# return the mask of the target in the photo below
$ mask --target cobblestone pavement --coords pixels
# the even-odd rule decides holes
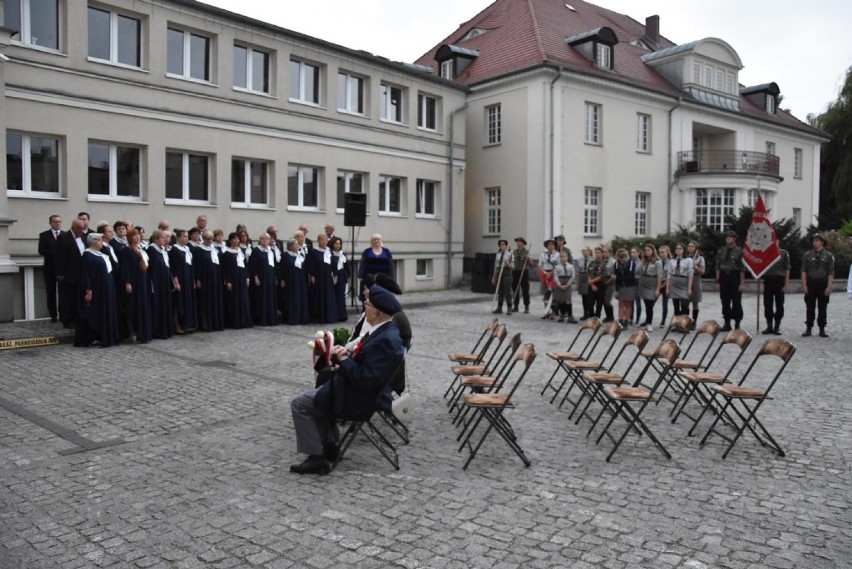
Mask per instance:
[[[844,396],[852,365],[852,303],[840,292],[831,299],[829,339],[801,338],[802,297],[789,296],[783,329],[799,349],[760,415],[788,453],[780,459],[747,434],[724,461],[722,439],[714,438],[703,448],[686,435],[687,423],[667,421],[668,403],[647,409],[646,420],[674,456],[668,461],[644,437],[630,436],[609,464],[604,459],[613,445],[585,438],[588,421],[577,426],[539,394],[553,367],[544,352],[566,347],[577,326],[541,320],[538,300],[531,313],[500,317],[539,353],[509,415],[532,466],[527,469],[497,436],[490,437],[466,472],[442,395],[450,379],[446,352],[470,347],[490,317],[488,296],[455,291],[402,296],[415,333],[407,371],[416,401],[411,443],[400,448],[401,470],[397,472],[364,440],[357,441],[336,471],[325,477],[290,475],[288,465],[298,459],[288,401],[312,383],[307,341],[317,327],[280,327],[182,337],[141,346],[81,349],[66,345],[0,352],[0,569],[104,567],[151,568],[233,567],[302,568],[396,567],[483,568],[541,567],[826,568],[852,567],[852,399]],[[699,319],[719,317],[719,301],[709,292]],[[746,297],[747,326],[754,330],[754,296]],[[750,361],[765,337],[756,336],[739,370]]]

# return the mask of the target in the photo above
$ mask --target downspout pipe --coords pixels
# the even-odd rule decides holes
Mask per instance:
[[[448,186],[448,200],[447,217],[446,240],[446,249],[447,265],[445,287],[449,289],[452,282],[452,238],[454,191],[454,156],[453,152],[454,138],[454,125],[455,115],[467,109],[469,104],[465,103],[464,105],[454,110],[450,114],[449,129],[449,138],[447,144]]]
[[[550,107],[549,162],[549,187],[550,232],[544,235],[545,238],[556,234],[555,187],[555,124],[556,120],[554,116],[554,87],[557,81],[562,77],[564,67],[560,65],[556,71],[556,75],[550,83]]]
[[[672,177],[668,183],[667,196],[667,213],[666,232],[671,232],[672,214],[672,204],[673,188],[676,181],[672,167],[673,135],[674,126],[672,119],[673,112],[681,106],[683,101],[682,97],[678,97],[676,105],[669,109],[668,114],[669,127],[668,152],[668,168],[667,173]]]

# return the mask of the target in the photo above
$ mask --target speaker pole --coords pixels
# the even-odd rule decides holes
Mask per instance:
[[[350,241],[351,243],[351,258],[350,265],[352,274],[351,277],[350,295],[351,301],[351,306],[357,308],[356,299],[356,292],[358,285],[357,271],[355,269],[355,227],[350,225],[351,237]]]

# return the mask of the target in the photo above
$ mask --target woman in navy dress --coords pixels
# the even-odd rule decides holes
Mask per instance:
[[[75,333],[74,345],[82,347],[93,345],[106,347],[118,344],[120,340],[117,313],[117,308],[112,261],[108,255],[101,253],[103,244],[102,235],[98,233],[90,233],[86,239],[88,247],[82,256],[78,295],[77,322]]]
[[[198,327],[194,271],[193,266],[194,256],[188,245],[189,235],[187,231],[179,229],[175,231],[176,241],[169,251],[170,269],[175,282],[175,291],[173,297],[174,321],[176,334],[181,334],[194,331]]]
[[[301,255],[299,242],[295,239],[290,239],[286,245],[286,249],[279,267],[280,273],[280,279],[283,285],[285,302],[282,308],[285,323],[293,325],[305,324],[309,321],[307,292],[306,263],[305,257]]]
[[[358,269],[358,273],[359,281],[363,282],[365,274],[374,274],[383,273],[395,279],[392,256],[390,251],[384,247],[382,237],[378,234],[374,234],[371,238],[371,247],[363,251]],[[364,301],[363,289],[359,294],[359,298]]]
[[[141,233],[135,228],[131,228],[127,233],[128,245],[119,252],[119,289],[121,293],[128,330],[131,340],[140,343],[146,343],[152,340],[152,325],[151,300],[148,274],[149,260],[147,252],[141,245]]]
[[[148,248],[149,264],[148,272],[151,296],[152,320],[152,330],[154,338],[161,339],[167,339],[174,335],[174,326],[172,296],[175,285],[169,264],[168,252],[166,248],[169,238],[169,233],[158,229],[151,232],[151,243]]]
[[[206,331],[219,331],[224,330],[223,299],[223,282],[220,261],[220,253],[214,245],[212,232],[206,230],[202,237],[203,243],[194,249],[193,264],[195,271],[196,287],[198,291],[198,311],[200,328]]]
[[[331,263],[334,286],[336,311],[336,321],[344,321],[348,319],[346,291],[348,279],[348,265],[346,257],[342,250],[342,239],[336,236],[331,239],[329,246],[331,250]]]
[[[270,239],[268,233],[263,233],[258,238],[259,244],[253,248],[253,252],[249,260],[249,273],[251,281],[250,291],[253,325],[276,325],[278,321],[278,274],[274,249],[269,247]]]
[[[319,233],[314,248],[309,251],[309,277],[311,302],[314,311],[312,315],[317,322],[324,323],[332,323],[337,321],[337,304],[335,298],[334,282],[332,270],[332,253],[328,246],[328,236],[324,233]]]
[[[249,275],[244,254],[239,246],[239,237],[235,232],[228,235],[228,246],[220,258],[224,283],[224,296],[225,320],[228,327],[238,329],[252,327],[250,312],[250,305],[248,288],[249,284]]]

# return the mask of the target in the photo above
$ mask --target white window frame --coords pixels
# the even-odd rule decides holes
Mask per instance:
[[[405,208],[404,200],[405,196],[405,179],[399,176],[383,175],[379,175],[379,199],[378,214],[385,216],[404,216]],[[393,184],[393,180],[397,181],[397,190],[399,194],[396,200],[398,206],[398,210],[391,209],[392,203]]]
[[[726,75],[726,85],[725,92],[729,94],[736,95],[736,76],[732,73],[728,72]]]
[[[56,47],[40,45],[37,41],[33,42],[32,31],[33,33],[31,0],[5,0],[6,3],[18,3],[21,22],[4,22],[5,27],[13,29],[20,29],[17,38],[11,41],[17,44],[53,52],[60,52],[63,42],[61,20],[63,12],[62,5],[62,0],[55,0],[55,19],[57,23],[56,36]]]
[[[644,113],[637,113],[637,152],[651,154],[651,115]]]
[[[586,102],[585,105],[585,144],[601,146],[601,128],[602,106],[596,103]]]
[[[290,82],[289,101],[297,103],[315,106],[320,106],[322,98],[321,95],[323,87],[322,70],[320,65],[297,58],[291,57],[289,70],[291,71]],[[308,98],[306,91],[307,82],[306,75],[308,69],[314,70],[316,77],[315,91],[313,99]],[[292,91],[293,81],[297,81],[296,86],[299,92],[294,97]],[[293,74],[293,65],[298,65],[298,71]]]
[[[416,280],[433,280],[433,259],[416,259],[416,274],[415,276]]]
[[[486,132],[486,145],[497,145],[502,143],[502,114],[501,103],[485,106]]]
[[[700,62],[693,62],[693,83],[697,85],[701,85],[703,76],[702,65]]]
[[[719,231],[725,230],[725,219],[730,215],[734,215],[735,211],[735,189],[727,188],[706,188],[704,189],[697,189],[695,195],[695,221],[696,225],[703,225],[711,227]]]
[[[362,116],[364,116],[366,111],[366,81],[364,77],[342,70],[338,72],[338,104],[337,108],[339,112]]]
[[[802,229],[802,208],[793,208],[792,212],[792,216],[796,229]]]
[[[587,187],[584,188],[584,224],[583,226],[584,236],[599,236],[601,233],[601,201],[602,189],[598,187]]]
[[[766,154],[773,156],[776,154],[776,143],[771,141],[766,141],[765,144]]]
[[[794,148],[794,179],[802,179],[803,175],[803,148]]]
[[[396,124],[405,124],[406,111],[405,100],[406,94],[404,88],[390,83],[382,82],[380,88],[380,121]],[[395,105],[393,102],[394,93],[398,93],[398,99]]]
[[[600,42],[596,42],[595,55],[595,62],[598,67],[604,69],[612,69],[612,46]]]
[[[14,131],[7,131],[6,136],[21,136],[22,180],[22,190],[8,188],[8,170],[6,179],[7,191],[7,196],[24,197],[53,198],[54,199],[63,197],[62,178],[63,167],[62,152],[63,139],[55,135],[45,135],[34,133],[26,133]],[[31,161],[32,151],[31,138],[47,139],[56,141],[57,155],[57,191],[36,191],[32,189],[32,165]]]
[[[448,59],[440,62],[440,77],[445,79],[450,80],[454,79],[454,59]]]
[[[212,156],[207,154],[176,150],[167,149],[166,154],[179,154],[182,158],[182,186],[181,188],[182,198],[175,198],[165,197],[165,204],[178,204],[207,205],[211,204],[212,174],[214,170],[212,162]],[[207,198],[204,200],[190,199],[190,174],[189,161],[192,156],[205,158],[207,167],[207,183],[206,192]],[[168,188],[165,188],[165,195],[168,196]]]
[[[712,90],[714,85],[715,72],[715,68],[710,65],[704,65],[704,86]]]
[[[233,171],[235,163],[242,163],[243,171],[242,190],[244,194],[244,201],[238,201],[234,200],[234,179],[233,172],[231,177],[230,196],[232,207],[267,209],[271,207],[270,199],[271,195],[272,165],[269,161],[250,158],[238,157],[233,157],[231,166]],[[261,165],[265,179],[263,191],[265,198],[263,202],[254,202],[251,195],[252,189],[252,177],[254,174],[254,165]]]
[[[321,168],[314,166],[288,163],[288,175],[287,179],[288,187],[287,209],[294,211],[321,211],[322,201]],[[312,171],[313,176],[316,187],[316,205],[305,205],[305,176],[308,170]],[[294,168],[296,172],[297,184],[297,199],[298,203],[294,204],[290,202],[290,181]]]
[[[366,172],[353,171],[347,170],[338,170],[337,175],[337,183],[343,178],[344,187],[343,196],[339,192],[339,186],[337,189],[337,196],[336,213],[345,213],[345,194],[352,193],[366,193],[368,176]],[[352,190],[352,182],[355,176],[360,176],[361,182],[360,191],[354,192]]]
[[[246,75],[245,79],[246,83],[245,87],[236,85],[236,76],[233,77],[233,89],[237,91],[254,94],[270,95],[273,83],[272,78],[273,62],[272,55],[269,51],[241,43],[233,43],[234,51],[238,48],[245,50],[245,65]],[[257,72],[254,68],[254,54],[259,54],[265,56],[266,68],[259,72],[265,74],[263,79],[266,86],[264,90],[258,90],[253,88],[255,75]],[[233,57],[237,58],[235,52]]]
[[[107,63],[118,66],[133,69],[143,69],[143,39],[144,35],[142,19],[134,16],[127,13],[114,11],[100,6],[90,6],[87,7],[87,18],[89,10],[94,10],[109,14],[109,38],[108,38],[110,54],[108,59],[104,59],[88,55],[88,60],[98,62]],[[118,61],[119,31],[118,25],[120,17],[136,21],[138,28],[138,34],[136,47],[138,60],[138,64],[134,64]],[[89,29],[89,35],[93,31]]]
[[[768,93],[766,94],[765,109],[768,114],[776,114],[776,98]]]
[[[137,202],[142,201],[143,183],[143,149],[137,145],[127,144],[119,144],[94,140],[90,140],[88,146],[96,145],[108,147],[109,157],[109,190],[108,194],[93,194],[88,192],[88,183],[87,186],[87,196],[89,200],[98,201],[96,200]],[[133,196],[124,196],[118,195],[118,148],[134,149],[138,151],[138,162],[137,167],[139,171],[139,177],[137,191],[137,195]]]
[[[635,199],[634,226],[634,235],[637,237],[647,237],[648,235],[651,194],[648,192],[635,192]]]
[[[759,190],[752,188],[747,190],[747,201],[746,205],[752,209],[756,206],[758,198],[760,194]]]
[[[180,32],[183,36],[183,46],[182,64],[183,70],[180,74],[168,71],[168,61],[167,64],[167,77],[174,78],[203,83],[211,84],[214,71],[216,64],[214,60],[213,37],[178,27],[169,26],[167,29],[167,45],[168,43],[168,31]],[[206,40],[207,76],[203,78],[195,77],[191,75],[192,63],[192,56],[191,41],[193,36]],[[168,56],[168,44],[167,46],[167,58]]]
[[[438,131],[439,102],[439,98],[423,93],[418,93],[418,129],[434,132]],[[429,100],[433,102],[430,122],[429,104]]]
[[[486,207],[485,224],[485,232],[486,236],[493,236],[500,235],[502,228],[502,199],[500,186],[499,187],[485,188],[485,203]]]
[[[433,219],[437,218],[439,214],[440,194],[440,183],[432,180],[417,179],[416,184],[416,209],[415,216],[419,218],[426,218]],[[432,213],[428,212],[428,190],[431,185],[431,205]]]

